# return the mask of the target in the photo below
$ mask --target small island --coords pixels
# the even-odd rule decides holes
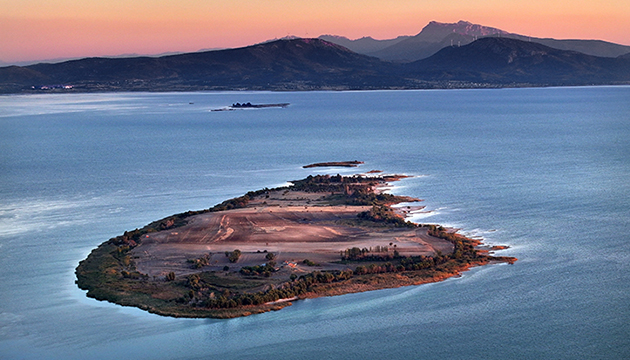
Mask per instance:
[[[471,267],[501,262],[513,263],[517,259],[510,257],[490,256],[488,249],[482,249],[480,241],[462,236],[454,230],[431,224],[416,224],[405,220],[405,214],[420,208],[419,199],[388,194],[382,191],[389,183],[407,177],[400,175],[364,175],[344,176],[317,175],[290,182],[290,186],[249,192],[243,196],[225,201],[209,209],[176,214],[108,240],[92,251],[76,268],[77,284],[90,297],[126,306],[132,306],[164,316],[199,318],[232,318],[281,309],[301,299],[336,295],[435,282],[457,275]]]
[[[284,108],[288,107],[291,103],[282,103],[260,104],[253,104],[249,102],[245,103],[237,103],[239,102],[231,104],[233,105],[211,110],[212,111],[229,111],[241,109],[252,109],[273,108]]]
[[[356,167],[359,165],[365,163],[361,161],[353,160],[355,161],[345,161],[329,162],[315,163],[307,165],[304,165],[303,168],[327,167]]]
[[[231,107],[236,109],[239,108],[262,108],[279,107],[283,108],[288,106],[291,104],[287,103],[283,103],[267,104],[252,104],[250,102],[246,103],[233,103]]]

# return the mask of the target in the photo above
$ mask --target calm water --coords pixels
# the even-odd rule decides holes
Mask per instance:
[[[0,359],[188,359],[192,358],[251,359],[447,359],[574,359],[578,358],[623,359],[630,355],[630,87],[365,92],[110,94],[18,96],[0,96]],[[413,220],[459,227],[464,234],[482,237],[486,243],[511,245],[503,254],[520,258],[516,265],[496,265],[473,269],[460,278],[436,284],[301,301],[282,311],[232,320],[194,320],[165,318],[89,299],[74,284],[74,268],[98,243],[176,212],[205,208],[250,190],[274,186],[318,172],[353,173],[336,169],[304,170],[300,166],[313,162],[356,159],[366,161],[361,171],[377,169],[416,176],[397,183],[391,192],[423,198],[430,213]],[[290,102],[289,108],[212,112],[207,110],[249,100],[253,103]]]

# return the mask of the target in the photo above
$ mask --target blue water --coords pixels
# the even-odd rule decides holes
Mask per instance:
[[[446,359],[621,359],[630,358],[630,105],[630,86],[534,89],[271,93],[257,92],[149,94],[145,93],[23,96],[0,96],[0,359],[203,359],[210,358],[233,359]],[[422,198],[430,213],[417,216],[412,220],[458,227],[463,234],[482,237],[486,243],[512,246],[499,254],[520,258],[515,265],[495,265],[472,269],[462,277],[435,284],[300,301],[282,311],[231,320],[170,319],[89,299],[74,284],[74,268],[95,246],[112,237],[176,212],[205,208],[250,190],[281,185],[316,172],[354,173],[347,169],[301,169],[302,165],[315,162],[358,159],[366,162],[358,171],[381,170],[415,176],[396,183],[391,192]],[[209,112],[235,102],[269,103],[290,102],[289,108]]]

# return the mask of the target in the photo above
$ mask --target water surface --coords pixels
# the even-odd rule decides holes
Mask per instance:
[[[630,357],[630,181],[630,86],[536,89],[267,93],[261,92],[0,96],[0,326],[0,358],[87,358],[182,359],[219,357],[225,359],[270,358],[318,359],[413,358],[494,359],[517,358],[589,358],[620,359]],[[89,299],[74,284],[74,268],[95,246],[112,237],[174,213],[208,207],[251,190],[274,186],[318,172],[352,174],[353,169],[304,169],[300,166],[318,161],[363,160],[362,172],[376,169],[415,176],[397,183],[391,192],[423,198],[430,213],[414,217],[415,221],[451,225],[468,235],[482,237],[486,243],[512,246],[500,254],[521,259],[514,265],[496,265],[473,269],[462,277],[435,284],[300,301],[282,311],[231,320],[172,319]],[[292,103],[288,108],[209,112],[235,102]]]

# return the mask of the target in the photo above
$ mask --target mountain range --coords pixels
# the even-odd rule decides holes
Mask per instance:
[[[352,40],[341,36],[323,35],[318,38],[338,44],[358,53],[373,56],[385,60],[400,62],[410,62],[426,58],[436,53],[441,49],[453,45],[457,46],[466,45],[482,37],[501,37],[536,42],[556,49],[576,51],[589,55],[604,57],[616,57],[630,52],[630,46],[616,44],[599,40],[559,40],[548,38],[539,38],[516,34],[499,29],[471,23],[466,21],[460,21],[456,23],[443,23],[432,21],[423,28],[421,32],[414,36],[400,36],[394,39],[376,40],[369,37]]]
[[[428,58],[404,65],[407,73],[414,77],[439,81],[462,81],[495,84],[509,84],[558,85],[617,84],[630,81],[630,62],[628,57],[621,56],[614,58],[593,56],[574,51],[560,50],[539,43],[508,38],[481,38],[465,46],[451,46],[444,48]]]
[[[531,39],[520,39],[501,30],[468,23],[444,24],[432,22],[414,37],[402,37],[386,42],[375,42],[367,38],[353,41],[374,54],[391,52],[395,49],[407,49],[407,54],[418,53],[422,47],[427,55],[429,46],[440,47],[435,53],[415,61],[387,60],[353,51],[347,47],[322,39],[282,39],[241,48],[209,51],[154,57],[106,58],[88,58],[52,64],[43,63],[26,66],[0,67],[0,93],[15,93],[47,90],[58,91],[178,91],[247,89],[252,90],[385,89],[575,85],[630,84],[630,50],[617,56],[596,56],[573,50],[565,50],[547,46]],[[625,49],[622,45],[584,41],[563,42],[558,40],[563,45],[606,51]]]

